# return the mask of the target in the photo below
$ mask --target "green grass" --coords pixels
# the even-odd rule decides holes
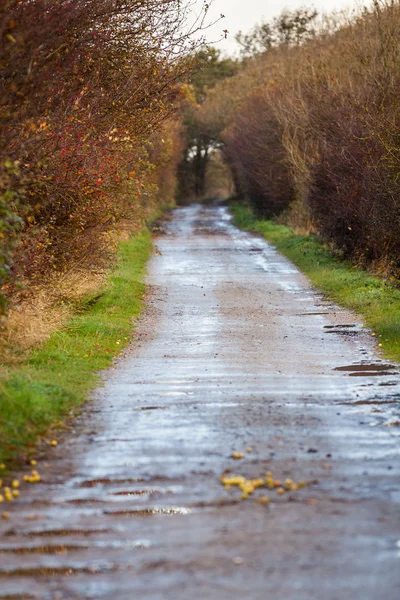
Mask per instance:
[[[152,249],[151,233],[146,229],[131,240],[120,245],[117,265],[114,269],[102,294],[81,304],[78,313],[65,328],[53,334],[47,343],[32,352],[26,360],[10,371],[6,379],[0,380],[0,462],[12,460],[30,445],[52,425],[66,416],[71,409],[80,405],[87,399],[88,392],[99,382],[98,372],[109,366],[113,358],[128,341],[133,329],[133,318],[138,316],[143,305],[145,268]]]
[[[244,204],[232,202],[230,207],[234,217],[234,224],[240,228],[258,232],[303,271],[315,286],[321,290],[325,296],[345,307],[353,310],[362,316],[365,324],[371,328],[378,338],[384,356],[391,360],[400,361],[400,290],[383,278],[375,276],[349,263],[334,257],[327,246],[320,242],[315,235],[297,235],[288,227],[270,221],[258,220],[250,208]]]

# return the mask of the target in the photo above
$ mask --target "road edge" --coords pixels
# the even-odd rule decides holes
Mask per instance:
[[[100,294],[89,302],[82,302],[66,325],[52,334],[49,340],[39,348],[33,349],[21,363],[9,369],[7,377],[0,380],[0,394],[2,398],[0,405],[0,478],[11,468],[32,456],[39,438],[48,437],[50,428],[57,427],[88,399],[90,393],[101,381],[99,373],[111,365],[112,361],[132,339],[136,322],[144,306],[145,290],[144,280],[148,261],[153,251],[152,232],[146,225],[128,241],[121,242],[118,249],[116,266],[110,271],[106,284]]]
[[[292,261],[326,297],[347,308],[352,310],[361,316],[366,326],[372,329],[372,335],[377,341],[378,351],[386,358],[400,363],[400,321],[399,317],[400,297],[400,290],[382,277],[370,273],[348,262],[340,260],[332,254],[328,246],[324,244],[314,235],[299,235],[288,227],[269,220],[260,220],[246,203],[234,200],[228,202],[229,209],[233,217],[233,224],[240,229],[259,233],[281,253]]]

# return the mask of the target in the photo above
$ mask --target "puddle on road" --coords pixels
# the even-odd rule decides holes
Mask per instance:
[[[391,364],[375,363],[363,363],[359,364],[355,364],[337,367],[332,370],[336,371],[347,372],[349,376],[356,377],[360,377],[389,376],[393,376],[393,370],[396,370],[396,366]]]
[[[78,498],[74,499],[68,500],[65,503],[79,506],[80,505],[93,504],[100,505],[98,504],[103,504],[106,502],[103,500],[95,499],[91,498],[85,499]]]
[[[21,568],[12,570],[0,571],[0,578],[17,577],[43,577],[62,575],[70,576],[82,574],[91,575],[101,574],[106,572],[117,571],[119,567],[115,566],[103,566],[101,567],[43,567]]]
[[[0,548],[0,554],[15,554],[19,555],[32,554],[50,554],[54,555],[63,554],[72,551],[88,550],[91,547],[87,546],[61,545],[46,545],[42,546],[27,547],[5,548]]]
[[[70,552],[75,552],[88,551],[97,548],[101,549],[114,548],[132,549],[139,550],[149,549],[153,545],[149,540],[139,539],[132,542],[128,540],[120,541],[101,541],[97,540],[90,543],[90,545],[85,543],[81,544],[49,544],[37,546],[21,546],[0,548],[0,554],[31,555],[39,554],[54,555],[64,554]]]
[[[354,377],[364,377],[369,376],[367,377],[384,376],[392,376],[394,372],[384,371],[371,371],[367,373],[365,372],[356,371],[358,372],[353,372],[348,374],[349,376]]]
[[[185,507],[172,507],[168,508],[159,508],[137,509],[130,510],[108,511],[104,511],[104,514],[110,516],[147,516],[170,515],[187,515],[191,513],[192,509]]]
[[[157,393],[157,396],[166,397],[178,397],[191,395],[187,392],[174,392],[170,391],[172,392]]]
[[[358,326],[355,324],[338,324],[336,325],[325,325],[324,328],[327,329],[337,329],[354,328]]]
[[[135,380],[134,385],[164,385],[162,386],[169,385],[187,385],[193,383],[197,383],[195,382],[199,380],[191,379],[182,379],[180,380],[155,380],[157,381],[149,380],[142,380],[136,381]]]
[[[343,329],[333,329],[326,331],[326,333],[330,333],[340,335],[351,337],[355,337],[359,335],[360,333],[361,332],[357,331],[345,329],[341,328]]]
[[[297,313],[293,316],[311,316],[315,315],[318,316],[323,315],[327,315],[332,314],[329,312],[308,312],[304,313]]]
[[[219,508],[233,506],[237,505],[241,503],[240,500],[232,499],[230,500],[222,499],[214,502],[198,502],[191,505],[194,508],[200,509],[213,508]]]
[[[197,381],[193,379],[182,379],[180,380],[161,380],[153,382],[148,382],[146,383],[161,385],[178,385],[194,383]]]
[[[136,411],[143,411],[160,410],[164,410],[172,408],[169,406],[142,406],[144,407],[140,407],[133,409]]]
[[[60,537],[77,536],[88,536],[93,535],[108,534],[113,532],[113,529],[68,529],[48,530],[44,530],[25,532],[20,533],[15,531],[8,531],[5,535],[9,537],[12,536],[21,535],[29,537],[49,537],[56,536]]]
[[[99,478],[97,479],[89,480],[81,482],[80,485],[81,488],[88,488],[93,487],[99,485],[111,485],[120,486],[129,484],[140,483],[144,483],[145,480],[141,478],[117,479],[103,478]]]
[[[334,370],[339,371],[363,371],[367,372],[372,371],[385,371],[389,370],[396,369],[395,365],[389,364],[375,363],[362,363],[360,364],[355,364],[344,366],[334,368]]]
[[[126,491],[122,491],[116,492],[111,495],[115,496],[137,496],[152,495],[156,493],[160,490],[150,489],[143,489],[145,490]]]
[[[346,402],[336,403],[339,405],[351,406],[356,405],[385,405],[398,404],[399,400],[398,399],[386,400],[381,400],[374,399],[370,400],[360,400],[348,402]]]

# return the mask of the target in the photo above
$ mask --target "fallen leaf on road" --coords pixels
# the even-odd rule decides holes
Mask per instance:
[[[232,457],[232,458],[236,459],[240,459],[244,458],[244,454],[240,452],[233,452]]]

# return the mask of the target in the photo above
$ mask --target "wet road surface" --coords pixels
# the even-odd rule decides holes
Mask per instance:
[[[399,405],[400,379],[397,370],[378,357],[370,334],[355,316],[325,301],[286,259],[259,237],[235,230],[223,205],[193,205],[175,211],[156,240],[158,250],[148,267],[149,305],[138,326],[136,342],[105,376],[105,384],[73,423],[73,430],[60,438],[60,444],[37,465],[44,481],[28,488],[11,507],[9,520],[0,522],[0,598],[47,599],[213,599],[366,600],[400,598],[400,414]],[[275,490],[258,489],[243,502],[238,488],[224,489],[218,478],[227,470],[256,479],[271,470],[274,478],[308,481],[306,488],[278,495]],[[271,500],[267,506],[255,501],[267,493]],[[244,459],[233,460],[232,452],[244,452]]]

